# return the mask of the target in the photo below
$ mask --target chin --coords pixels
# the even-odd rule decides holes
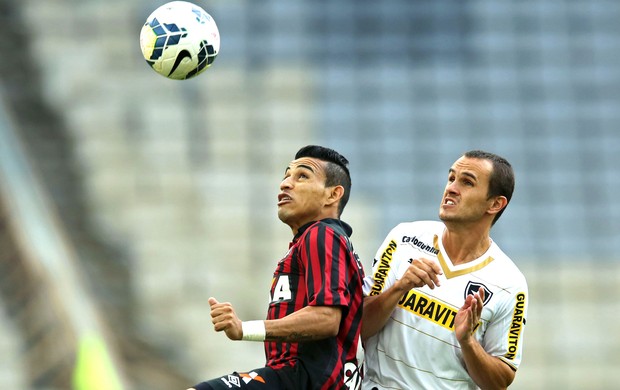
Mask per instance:
[[[439,219],[444,222],[450,222],[458,220],[458,218],[454,216],[447,215],[444,213],[440,213],[439,215]]]
[[[280,220],[282,222],[286,224],[293,219],[293,215],[289,212],[280,208],[279,210],[278,208],[278,217]]]

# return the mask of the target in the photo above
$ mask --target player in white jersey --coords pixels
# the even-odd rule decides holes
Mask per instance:
[[[450,169],[439,213],[441,221],[420,221],[399,224],[390,232],[377,252],[371,274],[365,278],[362,335],[366,340],[366,371],[362,389],[500,389],[509,386],[521,361],[528,292],[525,277],[490,237],[490,229],[508,204],[514,188],[514,176],[510,163],[497,155],[480,151],[470,151],[459,158]]]

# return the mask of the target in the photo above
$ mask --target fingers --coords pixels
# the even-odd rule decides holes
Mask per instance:
[[[423,260],[431,267],[435,274],[442,275],[443,273],[441,268],[438,263],[435,262],[427,259],[421,259]]]
[[[485,295],[484,290],[481,288],[478,292],[467,295],[462,306],[459,310],[455,318],[455,330],[457,338],[461,343],[463,342],[473,335],[481,321],[481,316],[483,308],[483,302]]]
[[[467,310],[470,312],[473,319],[473,322],[477,323],[481,316],[483,307],[484,291],[482,287],[477,293],[471,294],[466,297],[463,305],[460,310]]]
[[[478,292],[474,297],[476,302],[475,311],[478,320],[480,318],[482,311],[485,294],[484,289],[481,287]]]
[[[419,287],[426,285],[432,289],[441,285],[438,276],[443,274],[438,264],[428,259],[420,258],[422,259],[412,259],[411,264],[405,274],[410,278],[414,285],[414,287]]]
[[[212,318],[212,322],[216,331],[220,331],[225,330],[230,326],[230,324],[235,322],[237,318],[233,306],[229,302],[225,302],[219,303],[216,299],[211,297],[208,301],[211,309],[210,313]]]

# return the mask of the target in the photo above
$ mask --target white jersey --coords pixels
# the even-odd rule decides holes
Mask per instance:
[[[516,371],[521,361],[524,325],[526,321],[528,288],[524,276],[506,254],[493,242],[487,252],[474,261],[454,266],[444,250],[441,239],[445,224],[433,221],[421,221],[399,224],[389,233],[376,255],[372,271],[364,280],[364,292],[365,296],[378,294],[392,286],[405,271],[411,259],[422,257],[436,261],[444,272],[438,277],[441,285],[432,290],[428,287],[415,288],[404,294],[382,330],[366,341],[366,372],[362,389],[478,389],[466,371],[460,348],[454,332],[454,319],[466,296],[482,287],[485,291],[485,299],[480,323],[474,335],[486,352],[501,359]]]

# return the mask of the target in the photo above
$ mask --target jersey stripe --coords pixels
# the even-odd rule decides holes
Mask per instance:
[[[311,342],[297,343],[265,342],[267,365],[275,369],[287,366],[294,366],[301,360],[310,380],[315,382],[312,388],[323,389],[339,389],[343,387],[345,362],[355,360],[357,352],[361,321],[363,269],[348,238],[350,227],[339,220],[327,219],[302,227],[294,239],[286,256],[279,262],[275,272],[271,289],[271,300],[267,319],[281,318],[308,305],[327,306],[340,306],[342,310],[342,318],[339,334],[335,337]],[[279,279],[285,275],[290,284],[290,297],[277,289]]]

